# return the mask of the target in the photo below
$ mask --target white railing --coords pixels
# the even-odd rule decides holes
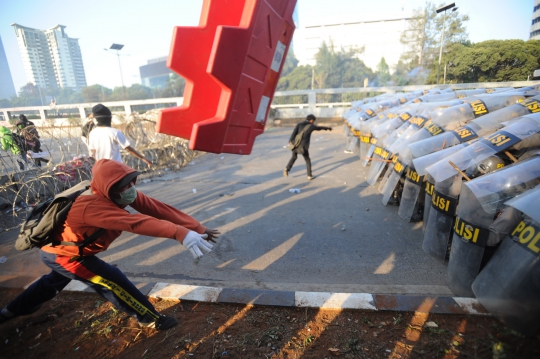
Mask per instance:
[[[296,110],[294,114],[303,112],[318,113],[322,117],[332,117],[344,108],[349,107],[351,102],[357,100],[383,93],[394,93],[437,88],[450,88],[454,90],[460,90],[480,88],[522,87],[540,85],[540,81],[516,81],[514,82],[493,82],[435,85],[420,85],[350,88],[341,88],[285,91],[277,91],[274,95],[274,100],[271,107],[280,111],[289,110]],[[37,113],[41,119],[54,118],[54,114],[69,110],[77,109],[78,117],[85,119],[90,110],[96,103],[83,103],[79,104],[72,104],[49,106],[32,106],[0,109],[0,125],[5,125],[8,118],[16,118],[21,113]],[[127,101],[102,102],[115,112],[120,112],[128,115],[135,110],[137,106],[146,106],[163,107],[180,106],[183,101],[183,97],[167,98]],[[331,108],[335,111],[326,111]],[[118,111],[119,106],[122,110]]]

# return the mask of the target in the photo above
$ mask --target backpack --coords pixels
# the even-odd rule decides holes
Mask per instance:
[[[299,147],[302,141],[304,133],[308,130],[307,129],[311,127],[311,124],[307,124],[309,125],[305,125],[301,132],[296,135],[293,143],[289,145],[289,149],[292,150],[293,150],[298,147]]]
[[[100,229],[80,243],[59,241],[55,240],[56,230],[61,228],[74,201],[81,195],[92,195],[92,192],[88,190],[90,186],[90,181],[86,180],[58,194],[53,198],[46,201],[34,207],[27,217],[21,228],[20,232],[15,243],[15,248],[20,251],[27,250],[36,247],[40,248],[47,245],[51,245],[78,246],[80,256],[85,247],[94,242],[102,235],[105,230]]]

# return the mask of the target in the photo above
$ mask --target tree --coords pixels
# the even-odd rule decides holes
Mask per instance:
[[[385,86],[389,82],[391,77],[390,76],[389,67],[384,57],[382,57],[381,60],[377,66],[377,68],[376,79],[379,86]]]
[[[401,60],[405,63],[415,63],[416,67],[420,68],[418,72],[421,77],[423,70],[428,68],[432,69],[432,65],[438,61],[443,23],[445,17],[443,13],[437,15],[436,10],[437,6],[428,1],[424,9],[420,8],[413,11],[413,16],[409,23],[409,28],[402,33],[401,42],[408,47],[408,51],[402,55]],[[446,16],[443,47],[445,49],[452,44],[461,43],[465,44],[468,43],[468,35],[465,24],[469,19],[469,15],[462,15],[457,11],[450,11],[446,10]],[[421,81],[421,78],[416,79]]]
[[[332,42],[328,46],[324,41],[315,56],[316,62],[314,73],[315,88],[332,88],[355,87],[363,86],[364,77],[372,78],[372,72],[358,57],[364,50],[365,48],[336,51]]]
[[[138,84],[134,84],[132,85],[126,89],[126,94],[128,99],[131,100],[139,100],[152,98],[153,96],[151,88]]]
[[[162,93],[162,97],[179,97],[183,96],[185,86],[186,82],[184,78],[175,73],[173,73],[169,78],[166,86],[161,93]]]
[[[447,82],[462,83],[514,81],[523,81],[528,79],[528,77],[533,75],[534,70],[540,68],[540,41],[534,40],[525,41],[521,40],[490,40],[474,44],[454,44],[449,47],[448,52],[444,57],[448,61],[447,76]],[[433,71],[428,80],[433,81]]]
[[[81,93],[84,102],[105,102],[111,96],[112,92],[110,89],[98,84],[93,85],[82,88]]]
[[[291,47],[289,50],[282,69],[281,76],[281,77],[285,76],[295,69],[298,65],[298,61],[295,56],[293,51]]]
[[[279,80],[277,88],[278,91],[295,90],[302,90],[311,89],[311,83],[313,67],[308,65],[296,67],[288,74],[286,76],[282,76]]]

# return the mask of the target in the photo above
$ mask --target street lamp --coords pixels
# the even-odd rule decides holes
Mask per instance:
[[[120,50],[125,46],[121,44],[115,44],[113,43],[109,49],[103,49],[106,51],[112,50],[116,50],[121,78],[124,100],[126,100],[125,86],[124,85],[122,70],[121,68],[120,55],[118,51]]]
[[[455,7],[455,3],[453,3],[442,6],[435,10],[437,14],[444,11],[444,17],[443,21],[440,47],[440,51],[438,64],[437,77],[437,84],[439,84],[440,68],[441,65],[442,51],[444,39],[444,35],[446,16],[446,10],[452,9],[452,11],[456,11],[458,7]]]

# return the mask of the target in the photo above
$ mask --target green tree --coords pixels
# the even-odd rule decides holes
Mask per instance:
[[[139,100],[148,99],[153,97],[152,90],[148,87],[138,84],[134,84],[132,85],[126,89],[126,94],[128,99],[131,100]]]
[[[524,40],[490,40],[474,44],[454,44],[449,47],[448,52],[444,57],[448,61],[447,72],[447,82],[462,83],[487,82],[516,81],[523,81],[528,79],[528,77],[533,75],[534,70],[540,68],[540,41],[536,40],[522,41]],[[433,81],[433,75],[436,71],[432,71],[428,80]]]
[[[381,60],[377,66],[376,79],[378,85],[381,86],[385,86],[389,82],[391,78],[389,70],[389,67],[384,57],[382,57]]]
[[[324,41],[315,56],[316,62],[314,70],[314,80],[316,88],[331,88],[354,87],[363,86],[363,81],[365,77],[372,77],[372,70],[368,69],[358,57],[364,50],[365,48],[336,51],[332,41],[328,46]]]
[[[294,68],[290,73],[285,76],[281,77],[278,83],[277,89],[278,91],[295,90],[302,90],[311,89],[312,73],[314,67],[307,65],[305,66],[299,66]]]
[[[436,7],[434,3],[427,1],[425,8],[421,8],[413,10],[413,16],[410,21],[408,29],[404,31],[401,38],[401,42],[409,48],[402,56],[401,59],[404,63],[413,63],[416,67],[420,67],[420,75],[425,68],[433,69],[433,64],[438,62],[442,31],[444,22],[444,40],[443,47],[446,51],[451,44],[461,43],[468,44],[468,34],[466,28],[466,23],[469,19],[469,15],[463,15],[456,11],[446,10],[446,22],[444,13],[437,14],[436,9],[444,4],[442,3]],[[421,78],[417,78],[417,81],[422,82]]]
[[[179,97],[183,96],[185,86],[186,82],[184,78],[175,73],[172,73],[168,80],[166,87],[161,91],[162,97]]]
[[[93,85],[82,88],[81,93],[82,98],[84,102],[106,102],[113,92],[110,89],[98,84]]]
[[[292,71],[298,66],[298,61],[295,56],[293,51],[291,47],[289,50],[282,69],[281,76],[282,77],[287,75]]]
[[[21,87],[17,97],[13,97],[11,101],[12,106],[16,107],[35,106],[41,106],[42,104],[43,93],[40,94],[41,90],[32,83],[28,83],[28,84]]]

